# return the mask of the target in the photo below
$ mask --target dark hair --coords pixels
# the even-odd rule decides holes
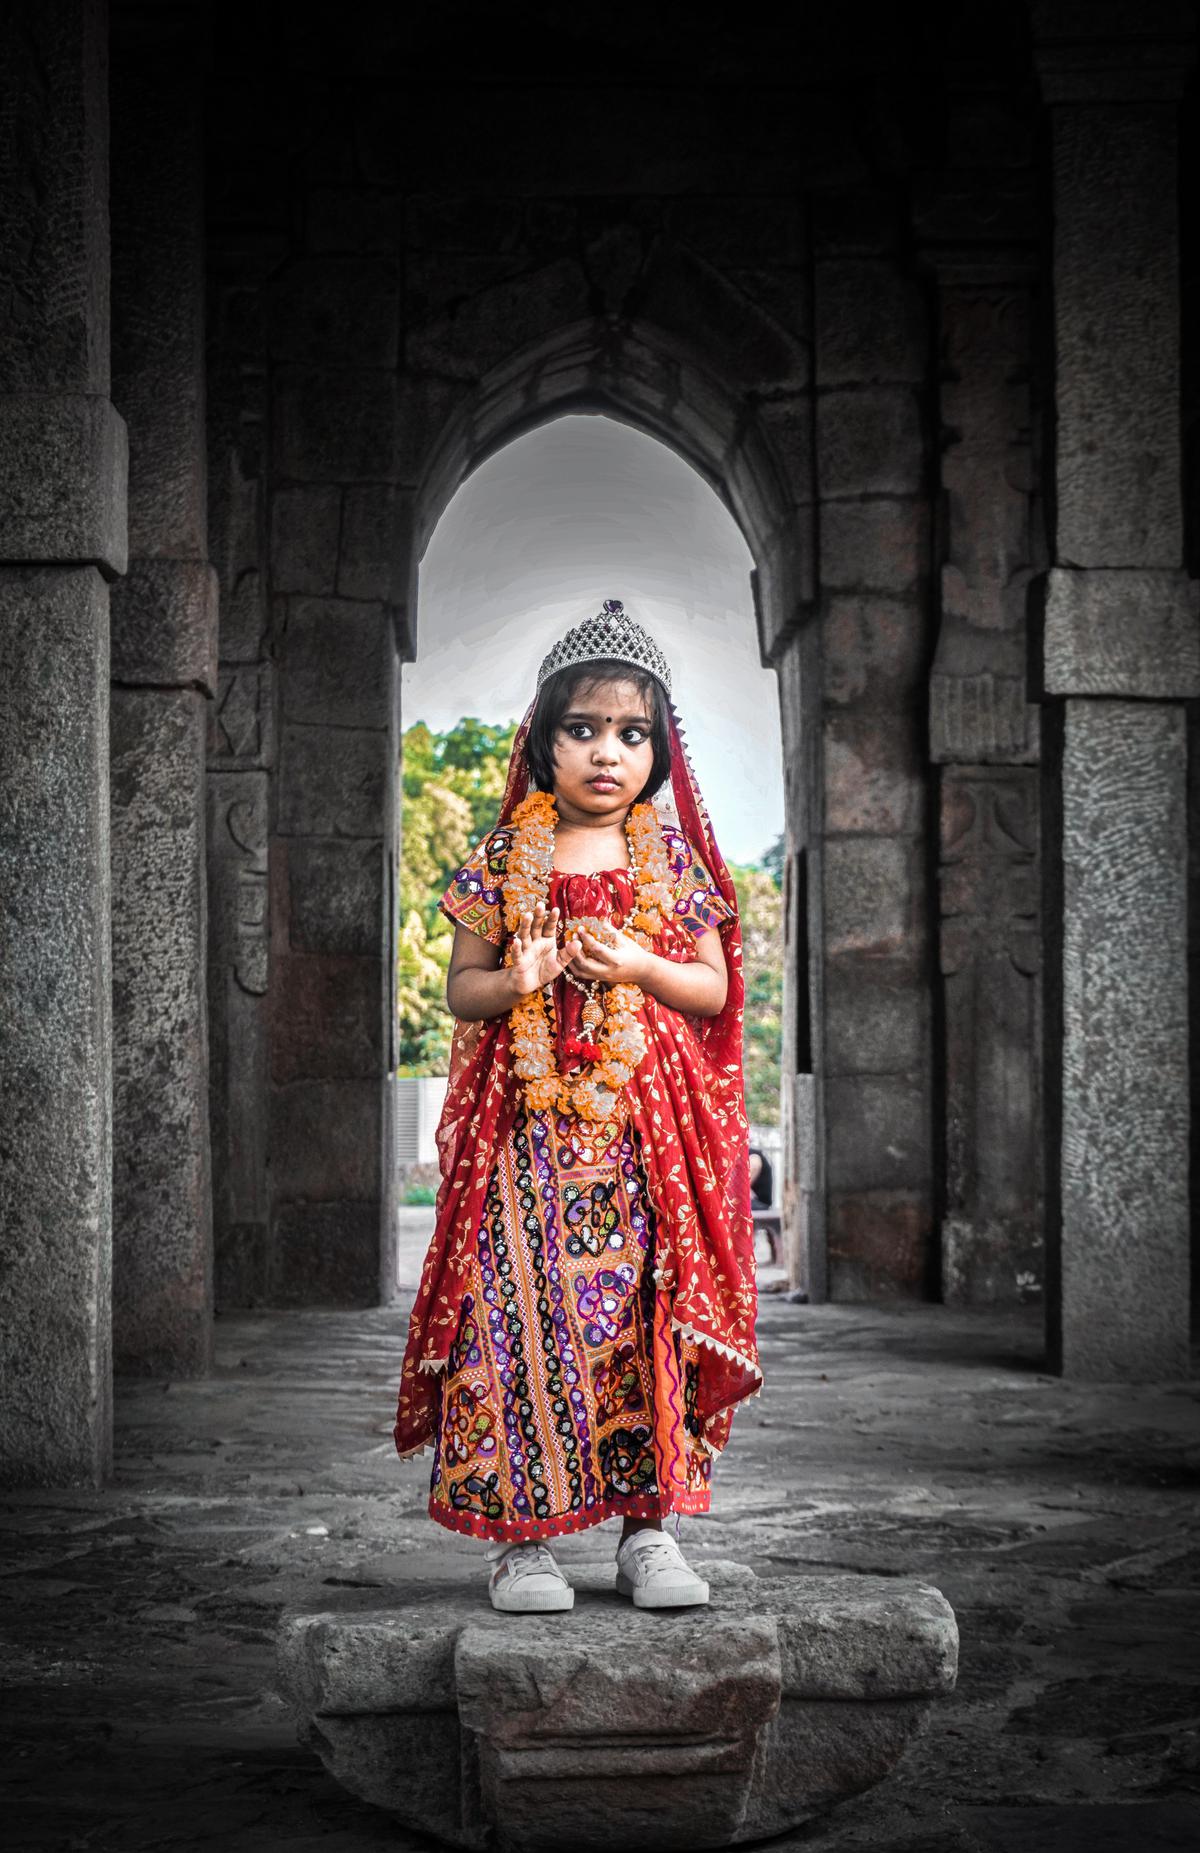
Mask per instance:
[[[655,676],[648,671],[612,658],[566,666],[547,677],[540,690],[527,737],[526,754],[532,784],[539,789],[552,792],[554,785],[554,746],[556,729],[581,690],[589,690],[606,681],[629,681],[636,686],[650,713],[653,762],[648,780],[633,802],[649,798],[671,775],[671,754],[665,692]]]
[[[760,1207],[772,1207],[773,1199],[773,1176],[770,1162],[760,1148],[750,1146],[748,1156],[758,1155],[761,1161],[761,1167],[758,1177],[752,1181],[751,1187],[752,1199],[757,1201]]]

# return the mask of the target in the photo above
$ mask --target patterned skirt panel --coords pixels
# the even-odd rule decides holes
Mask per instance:
[[[571,1117],[519,1109],[492,1173],[456,1337],[444,1374],[429,1505],[430,1516],[449,1528],[507,1542],[580,1530],[615,1515],[658,1518],[673,1510],[695,1513],[709,1509],[711,1464],[695,1409],[696,1345],[671,1329],[667,1296],[654,1288],[654,1219],[630,1127],[602,1146],[589,1145]]]

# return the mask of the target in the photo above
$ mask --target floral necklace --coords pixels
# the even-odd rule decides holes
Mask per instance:
[[[509,1012],[515,1071],[521,1080],[526,1103],[533,1109],[555,1109],[591,1123],[605,1122],[623,1109],[623,1089],[646,1052],[645,1036],[637,1015],[644,998],[639,986],[627,984],[606,985],[603,1005],[596,996],[597,981],[592,980],[581,1018],[585,1032],[597,1031],[594,1041],[578,1043],[578,1052],[594,1057],[578,1074],[564,1075],[557,1066],[544,989],[522,998]],[[514,934],[522,914],[548,898],[557,811],[552,793],[534,791],[513,812],[514,837],[510,845],[503,888],[506,928]],[[639,945],[648,946],[662,928],[662,910],[671,903],[673,888],[657,812],[651,803],[638,803],[626,815],[625,830],[637,897],[627,932]],[[605,930],[610,923],[590,920],[576,923]],[[503,962],[514,962],[511,939]]]

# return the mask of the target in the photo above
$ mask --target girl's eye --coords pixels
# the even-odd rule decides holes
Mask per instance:
[[[624,736],[634,736],[630,742],[635,745],[641,743],[647,736],[644,730],[636,726],[632,726],[623,730]]]

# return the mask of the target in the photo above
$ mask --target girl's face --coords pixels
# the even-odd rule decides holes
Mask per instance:
[[[652,715],[635,683],[621,680],[577,687],[554,733],[555,795],[569,822],[571,809],[582,819],[600,821],[623,814],[639,795],[653,771]]]

